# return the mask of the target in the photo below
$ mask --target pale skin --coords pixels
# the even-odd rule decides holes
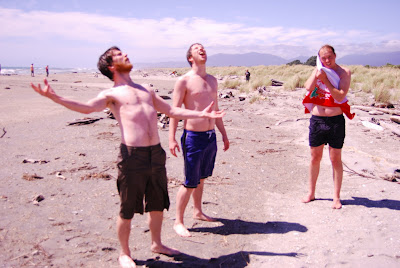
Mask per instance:
[[[322,48],[319,52],[320,59],[324,66],[335,71],[338,75],[340,77],[339,88],[336,88],[331,84],[323,70],[319,71],[315,69],[304,85],[308,92],[309,91],[314,89],[318,78],[326,85],[333,98],[340,102],[345,98],[350,88],[351,72],[346,68],[337,65],[335,61],[336,56],[330,48]],[[340,209],[342,206],[340,199],[340,193],[343,177],[343,166],[341,157],[342,153],[341,149],[329,147],[329,155],[333,170],[334,192],[332,208],[336,209]],[[320,168],[320,164],[323,154],[324,145],[316,147],[310,147],[311,151],[311,158],[309,172],[309,191],[306,197],[302,198],[302,202],[307,203],[315,200],[315,190]],[[326,116],[330,117],[342,114],[340,107],[330,107],[315,105],[311,112],[313,115],[320,116]]]
[[[188,58],[192,65],[192,69],[183,76],[179,78],[175,85],[173,93],[173,107],[181,107],[182,103],[186,109],[197,111],[204,109],[210,101],[215,104],[214,110],[218,110],[217,90],[218,86],[216,78],[206,73],[206,65],[207,56],[204,48],[201,44],[196,44],[191,48],[192,56]],[[174,225],[174,230],[179,236],[186,237],[192,236],[184,225],[184,213],[191,195],[193,198],[193,218],[205,221],[216,221],[211,217],[207,216],[202,209],[202,198],[204,187],[204,179],[201,179],[197,188],[187,188],[182,185],[178,191],[177,196],[176,219]],[[186,130],[203,132],[214,129],[215,125],[221,133],[225,151],[229,149],[229,140],[223,123],[222,118],[214,119],[201,118],[199,119],[188,119],[184,121],[184,127]],[[169,147],[171,154],[177,157],[176,150],[181,151],[175,137],[177,126],[179,120],[171,118],[169,132]]]
[[[160,143],[157,125],[157,111],[181,119],[198,118],[219,119],[223,117],[224,111],[215,111],[212,107],[216,105],[210,101],[202,110],[198,111],[187,110],[177,107],[172,107],[151,90],[132,81],[129,74],[132,67],[126,54],[118,50],[113,50],[112,64],[108,67],[113,74],[114,82],[114,86],[99,93],[98,96],[86,102],[82,102],[69,99],[57,95],[45,78],[44,86],[31,84],[32,88],[38,93],[67,108],[74,111],[86,114],[103,111],[105,108],[109,108],[118,122],[121,133],[121,142],[127,146],[140,147],[156,145]],[[161,231],[163,216],[163,211],[151,211],[149,214],[149,225],[151,233],[151,251],[167,255],[176,255],[181,253],[177,250],[163,245],[161,241]],[[117,233],[121,247],[121,251],[119,259],[121,267],[137,267],[132,259],[129,244],[129,238],[131,227],[131,219],[124,219],[118,216],[117,223]]]

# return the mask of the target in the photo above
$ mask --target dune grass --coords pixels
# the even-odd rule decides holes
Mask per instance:
[[[264,66],[242,67],[238,66],[220,67],[208,67],[207,72],[221,79],[220,89],[237,89],[243,92],[249,93],[258,89],[271,86],[271,79],[277,80],[283,82],[283,88],[286,90],[295,90],[299,88],[303,88],[304,84],[315,67],[304,65],[281,65],[277,66]],[[345,66],[349,68],[352,74],[352,79],[350,87],[350,92],[362,92],[373,95],[376,102],[388,103],[392,102],[396,102],[400,100],[400,68],[390,65],[379,67],[373,67],[357,65]],[[173,69],[180,75],[185,73],[191,69],[188,68]],[[251,74],[250,82],[245,82],[245,71],[248,69]]]

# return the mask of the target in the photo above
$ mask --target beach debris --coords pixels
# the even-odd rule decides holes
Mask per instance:
[[[273,79],[271,79],[272,84],[270,85],[275,86],[282,86],[283,84],[283,82]]]
[[[247,98],[246,97],[239,96],[239,101],[243,101]]]
[[[158,123],[157,123],[159,128],[163,129],[166,128],[167,125],[169,125],[169,117],[167,115],[160,113],[158,115]]]
[[[57,172],[56,175],[57,178],[61,179],[66,180],[66,177],[62,175],[62,173],[61,172]]]
[[[390,120],[396,123],[399,123],[400,125],[400,116],[392,116],[391,115]]]
[[[222,98],[229,98],[234,97],[233,93],[230,91],[225,94],[221,93],[220,93],[219,97]]]
[[[351,107],[355,109],[358,109],[366,112],[375,111],[379,111],[388,114],[392,115],[396,115],[400,116],[400,110],[398,109],[381,108],[377,107],[362,106],[356,105],[352,105]]]
[[[170,92],[169,90],[167,94],[172,94],[173,92],[173,90],[170,90]]]
[[[97,173],[95,172],[84,175],[84,176],[81,177],[81,181],[86,180],[97,179],[110,180],[114,177],[110,175],[110,174],[102,172]]]
[[[90,124],[100,120],[104,118],[98,117],[100,118],[90,118],[86,117],[82,119],[76,119],[72,122],[67,122],[67,125],[81,125]]]
[[[107,108],[102,111],[107,114],[107,117],[111,119],[115,119],[114,115],[113,114],[109,108]]]
[[[50,81],[54,82],[58,82],[58,80],[57,79],[53,79]]]
[[[379,131],[383,131],[383,127],[382,127],[379,125],[375,124],[371,122],[365,121],[361,121],[364,126],[371,129],[374,129]]]
[[[34,205],[39,205],[39,202],[43,201],[45,199],[43,195],[38,195],[34,197],[32,201]]]
[[[47,160],[31,159],[25,159],[21,162],[24,163],[30,163],[37,164],[35,163],[44,164],[51,162]]]
[[[22,179],[29,181],[35,181],[33,180],[43,179],[43,177],[39,176],[35,173],[36,174],[32,174],[24,173],[22,177]]]
[[[161,95],[159,96],[165,100],[171,99],[171,97],[165,95]]]
[[[1,195],[0,197],[0,201],[1,200],[7,201],[8,197],[4,195]]]
[[[111,247],[106,247],[102,248],[102,251],[116,251],[116,249]]]
[[[5,87],[5,89],[12,89],[9,87]]]
[[[81,83],[83,81],[74,81],[74,83]]]
[[[369,111],[369,114],[372,115],[383,115],[384,113],[385,112],[374,110]]]
[[[396,126],[385,122],[381,122],[380,124],[386,129],[390,130],[390,131],[398,136],[400,136],[400,128]]]
[[[5,128],[1,129],[3,130],[3,133],[0,138],[3,138],[7,132],[6,132]]]

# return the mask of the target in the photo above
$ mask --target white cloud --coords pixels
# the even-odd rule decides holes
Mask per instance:
[[[184,61],[187,47],[193,42],[202,42],[208,50],[209,54],[222,53],[241,53],[253,51],[273,54],[287,58],[303,55],[307,56],[315,53],[322,44],[329,43],[344,50],[339,52],[342,56],[357,51],[369,52],[386,50],[391,51],[400,50],[400,37],[398,33],[394,33],[383,35],[375,32],[350,30],[346,31],[335,31],[331,29],[270,27],[248,27],[244,24],[220,22],[213,20],[195,17],[178,20],[174,18],[150,19],[122,18],[95,14],[72,12],[61,13],[42,11],[32,11],[26,12],[21,10],[0,8],[0,25],[5,26],[0,28],[0,49],[15,52],[14,56],[28,57],[24,53],[24,43],[30,53],[48,53],[43,55],[36,55],[37,58],[49,60],[52,53],[57,53],[57,61],[65,60],[62,54],[77,56],[76,61],[82,61],[84,65],[94,65],[100,53],[112,45],[118,45],[125,51],[132,54],[135,61],[159,61],[179,58]],[[79,55],[79,46],[88,55]],[[34,49],[43,46],[47,49]]]

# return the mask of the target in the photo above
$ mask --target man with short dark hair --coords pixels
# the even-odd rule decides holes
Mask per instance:
[[[119,262],[122,267],[136,267],[129,248],[129,236],[131,228],[131,221],[134,213],[149,212],[149,226],[151,233],[151,251],[168,255],[180,254],[177,250],[164,246],[161,241],[161,229],[164,209],[168,209],[170,204],[167,187],[167,179],[165,165],[166,155],[160,144],[157,123],[157,111],[182,119],[195,118],[221,118],[225,113],[216,110],[211,100],[201,111],[193,111],[170,106],[151,89],[135,83],[130,79],[130,72],[133,67],[126,54],[122,53],[118,47],[111,47],[99,58],[98,69],[107,77],[114,81],[114,87],[102,91],[94,98],[85,103],[68,99],[57,95],[50,86],[45,78],[44,83],[46,87],[31,85],[36,92],[71,110],[86,114],[103,111],[105,108],[109,108],[117,121],[121,132],[121,144],[118,165],[118,175],[117,184],[121,202],[120,211],[117,223],[117,232],[121,247]],[[143,207],[143,197],[145,201],[145,207]]]

